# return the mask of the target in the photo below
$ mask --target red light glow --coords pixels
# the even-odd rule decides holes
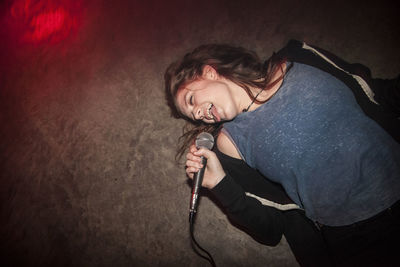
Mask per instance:
[[[11,24],[14,29],[18,29],[18,33],[19,39],[25,42],[30,42],[34,43],[43,42],[48,42],[52,43],[61,41],[70,36],[71,32],[77,28],[78,23],[76,7],[80,5],[71,6],[70,1],[34,0],[15,0],[12,5],[10,11]],[[80,1],[74,1],[75,4]]]
[[[35,41],[39,41],[49,37],[52,34],[54,34],[60,31],[64,25],[65,21],[66,15],[65,11],[61,8],[57,9],[59,10],[42,13],[32,18],[30,25],[33,29],[32,32],[27,33],[26,37],[31,39]]]

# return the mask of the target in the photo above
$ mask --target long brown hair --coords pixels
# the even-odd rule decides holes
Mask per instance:
[[[199,133],[204,131],[216,134],[217,129],[222,125],[218,124],[207,124],[201,121],[192,121],[181,114],[175,103],[177,92],[187,84],[201,77],[204,66],[209,65],[216,70],[218,74],[242,87],[253,101],[257,104],[262,104],[268,100],[260,101],[253,95],[251,88],[256,88],[267,90],[283,79],[284,73],[277,79],[272,82],[272,78],[280,68],[285,59],[280,58],[273,54],[271,58],[263,62],[255,52],[240,47],[236,47],[224,44],[209,44],[199,46],[179,60],[171,64],[167,69],[164,76],[165,82],[165,96],[173,117],[186,119],[187,123],[183,128],[182,136],[179,139],[179,145],[176,157],[181,157],[187,148]]]

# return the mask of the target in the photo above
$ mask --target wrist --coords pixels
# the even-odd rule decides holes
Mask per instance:
[[[217,176],[217,177],[213,182],[213,183],[208,186],[208,189],[212,189],[216,186],[223,180],[226,175],[225,172],[222,172],[221,174]]]

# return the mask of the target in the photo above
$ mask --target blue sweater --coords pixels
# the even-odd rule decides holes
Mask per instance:
[[[344,83],[317,68],[295,62],[286,75],[282,86],[272,99],[254,111],[241,114],[232,121],[224,125],[224,130],[236,145],[246,163],[274,181],[281,183],[290,197],[305,211],[308,217],[323,224],[335,226],[345,225],[369,218],[390,206],[400,198],[400,146],[379,125],[364,114],[357,103],[354,96]]]

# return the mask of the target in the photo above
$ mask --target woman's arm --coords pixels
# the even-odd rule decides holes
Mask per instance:
[[[228,174],[227,174],[221,182],[211,190],[212,193],[222,206],[231,222],[238,227],[246,232],[256,240],[266,245],[273,246],[277,245],[280,241],[282,237],[284,228],[284,224],[282,220],[282,212],[272,207],[263,206],[259,201],[246,195],[242,187]]]
[[[218,149],[218,150],[222,152],[224,154],[237,159],[241,159],[240,155],[236,147],[228,136],[222,131],[220,131],[218,135],[217,142],[216,141]]]
[[[237,165],[230,165],[225,161],[226,173],[215,152],[204,149],[197,150],[197,148],[192,144],[187,155],[186,170],[189,178],[193,179],[193,172],[197,172],[201,166],[200,156],[207,157],[207,164],[203,180],[203,186],[209,188],[218,201],[222,206],[233,223],[240,227],[257,240],[262,243],[267,245],[274,246],[280,242],[284,228],[284,224],[282,221],[282,212],[274,208],[262,205],[260,201],[253,197],[246,195],[246,191],[232,178],[231,173],[240,179],[248,179],[249,186],[253,186],[260,190],[264,190],[256,183],[254,186],[251,180],[257,181],[257,177],[259,178],[258,183],[263,184],[263,179],[257,171],[250,168],[243,161],[236,159],[241,164]],[[264,189],[268,193],[268,187]]]

